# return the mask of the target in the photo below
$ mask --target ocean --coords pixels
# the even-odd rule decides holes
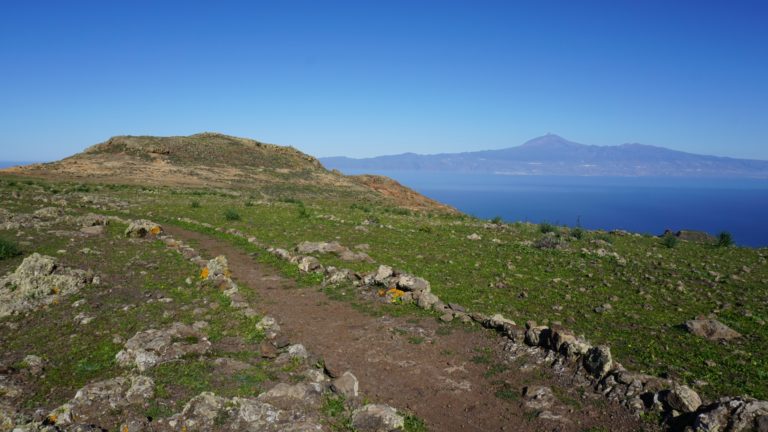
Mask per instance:
[[[748,179],[618,177],[582,177],[522,176],[396,171],[366,172],[370,174],[386,175],[429,197],[453,206],[465,213],[486,219],[498,216],[508,222],[520,221],[543,222],[572,226],[580,225],[588,229],[621,229],[634,232],[658,235],[668,228],[675,231],[683,229],[704,231],[716,235],[722,231],[730,231],[736,243],[743,246],[768,247],[768,180]],[[358,171],[344,172],[348,174],[362,174]]]

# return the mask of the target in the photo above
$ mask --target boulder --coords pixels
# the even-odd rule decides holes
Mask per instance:
[[[201,272],[201,279],[213,280],[231,276],[230,275],[230,271],[228,267],[228,261],[224,255],[220,255],[208,261],[206,265]]]
[[[387,405],[379,404],[369,404],[355,410],[352,415],[352,425],[354,430],[362,432],[389,432],[403,430],[405,426],[405,420],[403,416],[399,415],[395,409]]]
[[[667,404],[674,410],[685,413],[695,412],[698,409],[702,402],[698,394],[687,386],[681,385],[676,385],[667,395],[666,400]]]
[[[163,233],[163,230],[161,226],[151,221],[141,219],[143,220],[137,220],[131,221],[125,232],[125,237],[139,238],[152,237],[157,236]]]
[[[335,241],[333,242],[308,242],[306,241],[299,244],[296,248],[297,252],[306,254],[319,252],[322,253],[331,253],[336,255],[344,261],[359,261],[374,262],[365,252],[355,252]]]
[[[737,398],[723,398],[706,407],[700,407],[693,424],[693,430],[697,432],[739,432],[754,431],[765,432],[768,421],[768,401],[760,401],[750,398],[735,397]]]
[[[601,378],[607,374],[613,366],[613,362],[609,347],[605,346],[596,346],[589,349],[589,350],[584,357],[583,362],[585,369],[591,374],[597,378]]]
[[[332,381],[331,386],[332,391],[347,398],[357,397],[359,384],[357,378],[350,371],[346,371],[339,377]]]
[[[163,330],[151,329],[137,333],[125,343],[124,349],[117,353],[116,358],[118,364],[123,367],[135,367],[142,372],[147,370],[158,364],[179,358],[188,354],[203,354],[209,351],[211,344],[197,328],[180,323],[175,323],[168,328]]]
[[[63,209],[56,207],[47,207],[34,211],[33,216],[40,219],[56,219],[64,215]]]
[[[695,335],[711,340],[729,340],[741,337],[741,334],[730,328],[724,324],[714,319],[696,319],[694,320],[690,320],[684,323],[684,328],[689,332]]]
[[[407,274],[402,274],[397,277],[396,286],[400,289],[405,291],[420,292],[430,292],[431,290],[430,283],[422,278]]]
[[[310,256],[304,256],[299,259],[298,263],[298,267],[300,271],[305,272],[309,272],[322,271],[322,266],[317,258]]]
[[[427,310],[431,309],[433,305],[439,301],[439,298],[435,295],[429,292],[421,292],[417,300],[417,305],[421,308]]]
[[[377,270],[375,274],[373,275],[373,279],[376,283],[381,284],[386,284],[388,278],[392,277],[394,273],[392,267],[384,265],[380,265]]]
[[[34,253],[23,260],[14,272],[0,278],[0,318],[16,313],[31,310],[46,305],[57,303],[61,297],[69,295],[78,291],[91,281],[92,277],[85,272],[80,270],[59,267],[55,258]]]
[[[542,410],[551,408],[556,399],[551,387],[541,386],[529,386],[524,389],[523,396],[524,404],[526,408],[540,411]]]
[[[323,387],[316,383],[299,383],[291,385],[284,383],[279,383],[268,391],[258,396],[259,401],[264,402],[281,409],[287,410],[306,409],[310,407],[318,407],[320,404]]]
[[[107,216],[96,214],[90,213],[83,216],[78,219],[79,222],[82,227],[103,226],[107,225],[109,223],[109,219]]]

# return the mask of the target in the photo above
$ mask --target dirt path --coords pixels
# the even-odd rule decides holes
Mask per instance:
[[[261,312],[275,317],[290,340],[304,344],[310,351],[322,357],[331,369],[352,371],[360,381],[360,391],[364,396],[411,412],[424,420],[431,431],[564,431],[605,430],[643,430],[643,425],[624,409],[597,398],[582,397],[577,391],[559,383],[547,368],[531,367],[522,359],[505,363],[499,336],[465,326],[440,324],[434,318],[375,316],[361,312],[348,302],[331,300],[323,293],[311,288],[298,288],[294,281],[280,276],[275,269],[257,262],[245,252],[221,240],[175,227],[165,227],[172,236],[197,243],[199,250],[207,256],[226,255],[235,280],[257,292],[262,300]],[[521,396],[523,388],[543,386],[553,389],[552,406],[536,406],[536,400],[526,405],[526,398]]]

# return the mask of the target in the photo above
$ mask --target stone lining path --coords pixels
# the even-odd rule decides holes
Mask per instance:
[[[360,379],[360,392],[373,399],[413,413],[426,421],[430,430],[439,431],[465,430],[470,431],[581,431],[600,426],[606,430],[640,430],[649,428],[622,407],[606,403],[602,396],[588,392],[584,395],[562,383],[545,367],[530,367],[537,359],[519,359],[513,364],[504,364],[501,340],[490,332],[460,325],[451,325],[449,332],[433,318],[374,316],[359,311],[349,302],[332,300],[314,288],[298,288],[294,281],[280,276],[275,269],[257,262],[244,251],[213,237],[167,225],[166,230],[176,238],[195,242],[198,249],[207,256],[226,255],[234,280],[255,290],[262,299],[260,312],[276,317],[286,336],[292,340],[300,340],[310,350],[323,358],[331,372],[350,370]],[[550,388],[552,392],[529,391],[540,387]],[[554,394],[542,400],[534,394]]]

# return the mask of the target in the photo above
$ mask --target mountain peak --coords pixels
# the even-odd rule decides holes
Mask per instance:
[[[548,134],[527,141],[520,146],[523,147],[566,147],[570,147],[578,144],[567,140],[559,135],[551,133],[546,133]]]

